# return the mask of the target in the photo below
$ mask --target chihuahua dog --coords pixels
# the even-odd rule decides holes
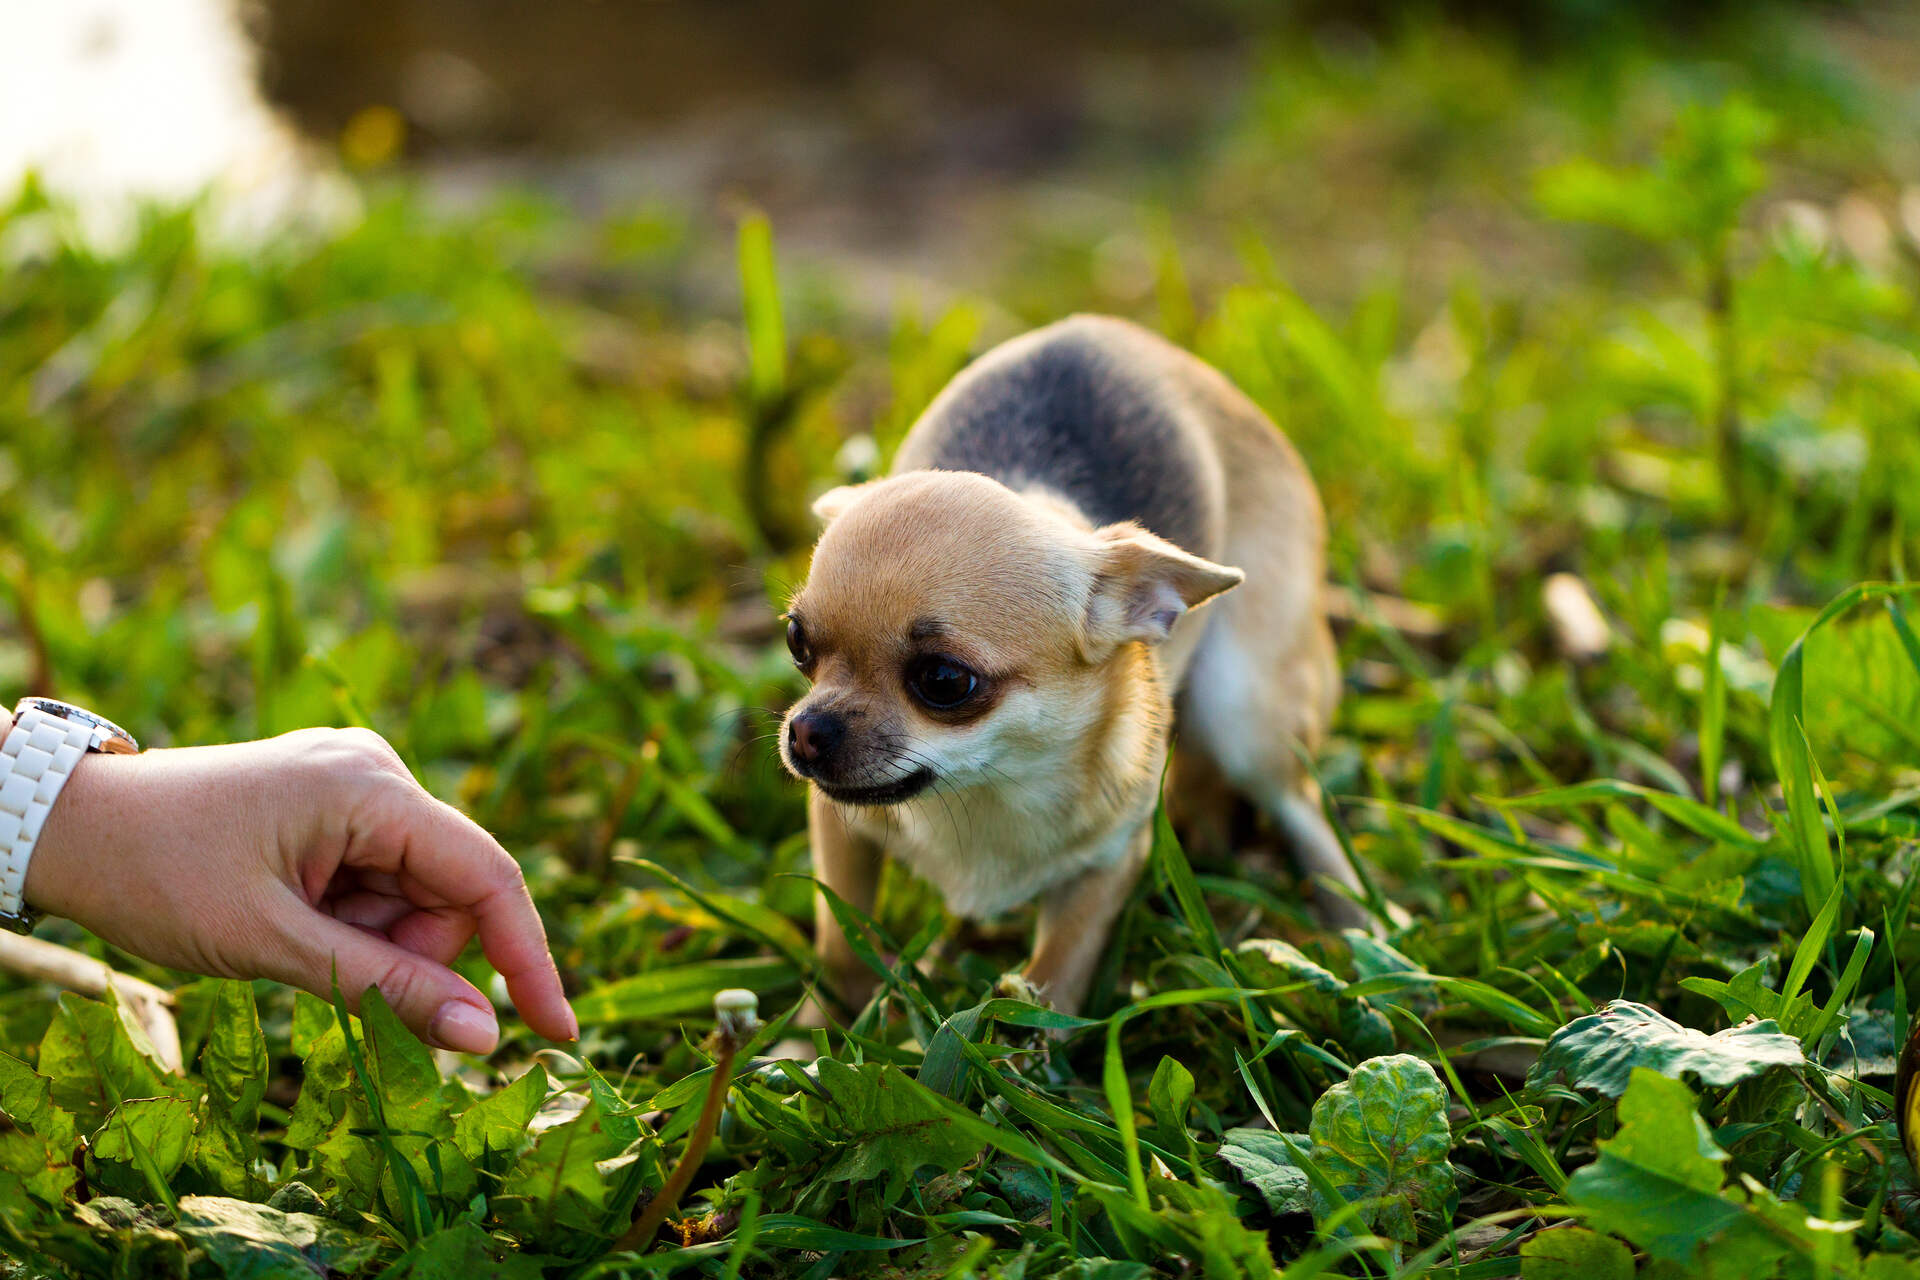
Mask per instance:
[[[1110,930],[1147,858],[1172,725],[1180,726],[1174,790],[1242,794],[1282,826],[1304,871],[1352,891],[1358,879],[1325,820],[1301,755],[1321,739],[1339,694],[1335,652],[1323,613],[1324,525],[1318,495],[1299,457],[1268,417],[1213,368],[1149,332],[1116,318],[1074,317],[1000,345],[957,376],[910,430],[889,478],[828,491],[814,508],[826,525],[788,616],[787,644],[812,688],[787,714],[781,739],[782,762],[810,785],[810,843],[817,880],[862,911],[872,911],[884,855],[931,881],[954,913],[979,920],[1039,901],[1028,982],[1062,1011],[1081,1007]],[[823,897],[817,912],[817,942],[827,980],[857,1007],[872,986]],[[1331,894],[1324,915],[1352,924],[1360,916],[1352,898]]]

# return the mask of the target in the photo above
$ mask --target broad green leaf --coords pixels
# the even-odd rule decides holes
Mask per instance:
[[[1680,984],[1683,988],[1709,996],[1721,1005],[1734,1020],[1754,1018],[1769,1019],[1785,1028],[1809,1025],[1817,1012],[1810,997],[1803,992],[1790,1001],[1782,1001],[1780,993],[1766,985],[1772,968],[1771,961],[1760,961],[1743,970],[1728,982],[1696,977],[1683,978]]]
[[[414,1246],[406,1256],[406,1280],[541,1280],[544,1268],[540,1259],[514,1253],[472,1223],[461,1223],[430,1235]]]
[[[1150,1106],[1159,1125],[1169,1129],[1185,1128],[1188,1110],[1194,1095],[1194,1076],[1178,1061],[1170,1057],[1163,1057],[1150,1082],[1149,1089]]]
[[[1118,1142],[1116,1129],[1086,1115],[1061,1106],[1030,1090],[1014,1085],[1000,1074],[978,1045],[964,1040],[954,1041],[979,1073],[984,1087],[993,1092],[1014,1111],[1048,1132],[1051,1140],[1072,1152],[1077,1152],[1083,1166],[1092,1168],[1097,1176],[1113,1179],[1119,1176],[1114,1166],[1092,1159],[1086,1150],[1064,1138],[1069,1133],[1094,1134],[1106,1141]],[[946,1117],[956,1131],[1059,1178],[1074,1180],[1080,1176],[1073,1165],[1059,1159],[1013,1127],[995,1124],[910,1080],[926,1106]]]
[[[396,1132],[451,1137],[452,1123],[441,1088],[441,1077],[431,1052],[398,1018],[375,990],[362,1000],[360,1016],[367,1066],[380,1089],[386,1121]]]
[[[1633,1253],[1617,1240],[1579,1227],[1564,1227],[1540,1232],[1522,1244],[1521,1280],[1632,1280],[1634,1274]]]
[[[1302,982],[1319,992],[1336,994],[1344,990],[1348,984],[1330,971],[1313,961],[1292,944],[1276,939],[1256,938],[1243,941],[1235,950],[1242,959],[1254,961],[1258,967],[1250,968],[1249,972],[1262,986],[1279,986],[1294,982]]]
[[[1226,1131],[1218,1155],[1260,1194],[1270,1213],[1277,1215],[1312,1213],[1313,1200],[1310,1182],[1300,1163],[1310,1149],[1311,1141],[1305,1134],[1284,1134],[1265,1129],[1236,1128]]]
[[[1332,1087],[1314,1104],[1310,1127],[1311,1157],[1346,1202],[1360,1202],[1359,1222],[1383,1236],[1407,1244],[1417,1239],[1416,1216],[1443,1211],[1454,1189],[1454,1171],[1448,1159],[1451,1140],[1445,1088],[1429,1064],[1409,1055],[1391,1055],[1362,1062],[1347,1080]],[[1337,1208],[1315,1194],[1315,1220],[1325,1219]]]
[[[1348,943],[1357,980],[1362,981],[1377,977],[1422,972],[1422,967],[1409,957],[1386,942],[1363,930],[1351,929],[1343,932],[1342,936]]]
[[[345,1036],[331,1008],[318,998],[301,991],[296,998],[293,1044],[302,1061],[303,1081],[284,1140],[288,1146],[300,1151],[311,1151],[324,1143],[347,1112],[355,1083],[346,1050]]]
[[[324,1198],[307,1183],[299,1181],[288,1181],[280,1185],[267,1200],[268,1206],[290,1213],[304,1213],[326,1216],[329,1210]]]
[[[522,1155],[505,1178],[500,1195],[491,1199],[508,1226],[535,1246],[565,1252],[582,1232],[598,1235],[607,1228],[610,1206],[615,1177],[600,1165],[626,1153],[640,1137],[640,1127],[610,1088],[593,1076],[583,1106],[577,1103],[578,1094],[555,1095],[542,1109],[558,1115],[573,1107],[571,1118],[546,1127],[536,1118],[533,1127],[541,1130],[533,1148]]]
[[[0,1110],[14,1125],[24,1127],[37,1135],[71,1147],[77,1134],[73,1117],[53,1104],[51,1082],[18,1059],[0,1052]]]
[[[960,1048],[960,1040],[975,1042],[991,1028],[991,1020],[986,1016],[984,1004],[955,1012],[944,1019],[929,1043],[919,1071],[920,1082],[933,1091],[949,1098],[961,1098],[968,1076],[967,1062]]]
[[[284,1212],[262,1205],[222,1197],[190,1196],[181,1199],[175,1229],[204,1250],[226,1280],[315,1280],[317,1276],[352,1273],[376,1254],[378,1243],[353,1235],[327,1220],[307,1214]]]
[[[1563,1076],[1569,1084],[1615,1097],[1625,1094],[1635,1069],[1647,1068],[1673,1078],[1690,1074],[1709,1086],[1727,1086],[1777,1068],[1796,1068],[1807,1064],[1801,1044],[1768,1019],[1709,1035],[1683,1027],[1644,1005],[1617,1000],[1554,1031],[1527,1081],[1536,1088]]]
[[[212,1113],[237,1131],[252,1132],[268,1080],[268,1062],[265,1041],[258,1020],[251,984],[239,981],[219,982],[211,1013],[206,1043],[201,1056],[201,1069],[208,1088],[207,1104]]]
[[[1655,1257],[1683,1262],[1741,1218],[1745,1207],[1721,1197],[1727,1153],[1718,1147],[1697,1112],[1693,1095],[1685,1084],[1637,1066],[1619,1104],[1621,1127],[1614,1138],[1602,1142],[1595,1162],[1575,1172],[1569,1182],[1568,1200],[1588,1211],[1590,1224],[1630,1240]]]
[[[161,1178],[171,1178],[185,1161],[191,1147],[195,1122],[194,1107],[183,1099],[168,1097],[130,1099],[119,1107],[92,1138],[90,1153],[94,1161],[127,1166],[109,1177],[109,1185],[128,1194],[141,1194],[146,1190],[141,1162],[150,1159],[154,1170]]]
[[[75,1203],[71,1210],[76,1226],[71,1235],[42,1234],[40,1242],[48,1246],[47,1252],[62,1258],[71,1273],[94,1277],[179,1277],[188,1275],[190,1242],[173,1229],[173,1211],[162,1205],[144,1205],[119,1196],[99,1195],[84,1203]],[[0,1217],[6,1213],[6,1206],[0,1204]]]
[[[817,1063],[821,1088],[826,1094],[830,1128],[844,1143],[825,1168],[827,1178],[843,1181],[886,1180],[886,1197],[893,1200],[915,1170],[928,1165],[950,1173],[978,1155],[985,1143],[961,1127],[936,1099],[891,1065],[871,1064],[856,1066],[825,1058]]]
[[[22,1221],[15,1224],[24,1230],[25,1221],[38,1216],[31,1208],[31,1200],[52,1207],[61,1205],[72,1190],[78,1178],[71,1149],[59,1149],[23,1129],[0,1128],[0,1223],[17,1216]]]
[[[547,1096],[548,1084],[545,1069],[536,1063],[512,1083],[477,1101],[459,1116],[454,1127],[455,1144],[467,1159],[478,1165],[486,1155],[516,1154],[530,1139],[525,1131]]]
[[[0,1112],[8,1123],[0,1124],[0,1201],[16,1194],[7,1184],[13,1179],[19,1190],[47,1204],[59,1204],[73,1187],[78,1175],[73,1156],[80,1142],[73,1117],[51,1102],[51,1083],[19,1060],[0,1052]]]
[[[1185,1146],[1190,1166],[1199,1165],[1199,1152],[1188,1123],[1188,1115],[1193,1101],[1195,1086],[1194,1077],[1183,1064],[1171,1057],[1163,1057],[1149,1084],[1148,1096],[1161,1142],[1170,1145]]]
[[[208,1088],[203,1120],[194,1140],[192,1161],[211,1184],[228,1194],[245,1197],[255,1191],[254,1164],[259,1154],[257,1130],[258,1112],[268,1079],[268,1062],[265,1041],[258,1021],[251,984],[238,981],[213,983],[205,1044],[199,1061]]]
[[[341,1033],[335,1010],[329,1001],[303,991],[295,991],[291,1034],[291,1046],[295,1054],[304,1059],[313,1052],[324,1039]]]
[[[463,1206],[476,1185],[472,1166],[453,1143],[453,1124],[432,1053],[401,1023],[374,987],[362,995],[359,1039],[367,1078],[364,1089],[357,1079],[347,1094],[347,1104],[325,1141],[314,1150],[320,1168],[340,1187],[362,1203],[406,1204],[415,1198],[414,1183],[431,1200]]]
[[[1354,999],[1339,1002],[1336,1024],[1339,1040],[1347,1056],[1361,1058],[1386,1056],[1395,1050],[1395,1035],[1387,1015],[1366,999]]]
[[[990,1035],[995,1024],[1002,1022],[1025,1028],[1055,1031],[1069,1031],[1100,1025],[1096,1020],[1081,1018],[1014,998],[995,998],[947,1016],[932,1037],[916,1078],[920,1084],[945,1097],[960,1097],[968,1078],[968,1062],[962,1043],[976,1044]]]
[[[1768,1274],[1768,1268],[1794,1256],[1813,1261],[1815,1274],[1830,1269],[1844,1256],[1851,1257],[1854,1247],[1851,1237],[1861,1224],[1858,1220],[1825,1221],[1806,1200],[1784,1201],[1751,1175],[1742,1174],[1738,1190],[1729,1188],[1729,1195],[1744,1193],[1749,1205],[1748,1217],[1713,1245],[1708,1253],[1718,1264],[1739,1263],[1741,1268],[1726,1267],[1726,1273],[1736,1280],[1746,1276]]]
[[[40,1050],[39,1072],[52,1082],[52,1101],[76,1116],[83,1128],[95,1130],[121,1100],[186,1095],[198,1091],[180,1078],[162,1071],[145,1035],[122,1009],[65,992]]]
[[[258,1156],[257,1134],[252,1129],[241,1133],[208,1118],[194,1134],[190,1156],[191,1163],[208,1185],[225,1194],[246,1198],[256,1195],[260,1189],[254,1166]]]

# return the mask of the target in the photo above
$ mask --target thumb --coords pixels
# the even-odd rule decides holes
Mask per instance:
[[[403,1023],[430,1046],[477,1054],[490,1053],[499,1041],[498,1020],[488,999],[454,971],[373,934],[319,913],[311,912],[284,933],[296,941],[296,968],[285,980],[329,1000],[335,979],[348,1006],[357,1015],[363,992],[374,986]]]

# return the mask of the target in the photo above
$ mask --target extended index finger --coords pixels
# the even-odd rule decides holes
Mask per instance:
[[[490,834],[457,810],[420,791],[400,830],[397,871],[403,890],[414,885],[438,901],[420,904],[463,907],[475,920],[484,954],[503,978],[521,1016],[536,1032],[552,1040],[576,1040],[579,1026],[567,1000],[539,916],[518,863]]]

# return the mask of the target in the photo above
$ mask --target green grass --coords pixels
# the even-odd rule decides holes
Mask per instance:
[[[436,1062],[376,1002],[356,1021],[317,999],[113,962],[176,989],[190,1073],[163,1074],[109,1009],[8,979],[0,997],[0,1250],[26,1275],[791,1276],[1792,1276],[1920,1276],[1913,1181],[1890,1115],[1891,1061],[1907,1032],[1920,819],[1920,643],[1902,581],[1920,523],[1920,273],[1898,234],[1866,261],[1777,225],[1780,196],[1861,193],[1889,219],[1908,105],[1795,21],[1772,17],[1693,49],[1601,44],[1544,62],[1494,39],[1417,23],[1373,46],[1281,42],[1205,147],[1143,183],[1155,193],[1126,228],[1155,266],[1144,287],[1117,284],[1091,239],[1044,225],[1012,231],[1006,270],[948,308],[868,317],[840,299],[831,263],[781,262],[765,223],[713,226],[657,211],[587,223],[529,197],[435,217],[405,181],[371,189],[368,217],[342,232],[238,249],[208,242],[193,211],[154,211],[128,247],[92,251],[31,191],[0,215],[0,689],[38,687],[100,707],[159,746],[365,722],[522,857],[586,1028],[576,1053],[514,1031],[490,1061]],[[1272,841],[1253,830],[1238,860],[1190,863],[1165,831],[1082,1023],[991,994],[1022,936],[957,936],[924,886],[890,874],[876,923],[882,995],[831,1033],[817,1069],[745,1068],[679,1224],[642,1257],[604,1255],[681,1157],[706,1091],[713,992],[751,987],[773,1038],[810,976],[803,792],[779,773],[765,736],[798,687],[772,618],[805,564],[805,503],[868,432],[884,453],[964,357],[1012,326],[1087,307],[1131,312],[1195,347],[1257,397],[1302,449],[1328,500],[1334,577],[1358,604],[1340,630],[1348,693],[1320,770],[1339,827],[1412,922],[1382,942],[1322,932]],[[1551,645],[1539,584],[1556,570],[1581,574],[1613,624],[1612,648],[1578,666]],[[745,306],[705,310],[674,288],[717,248],[737,252]],[[1302,209],[1299,173],[1322,173],[1332,210]],[[1325,248],[1343,219],[1382,256]],[[1489,1069],[1545,1051],[1528,1079]]]

